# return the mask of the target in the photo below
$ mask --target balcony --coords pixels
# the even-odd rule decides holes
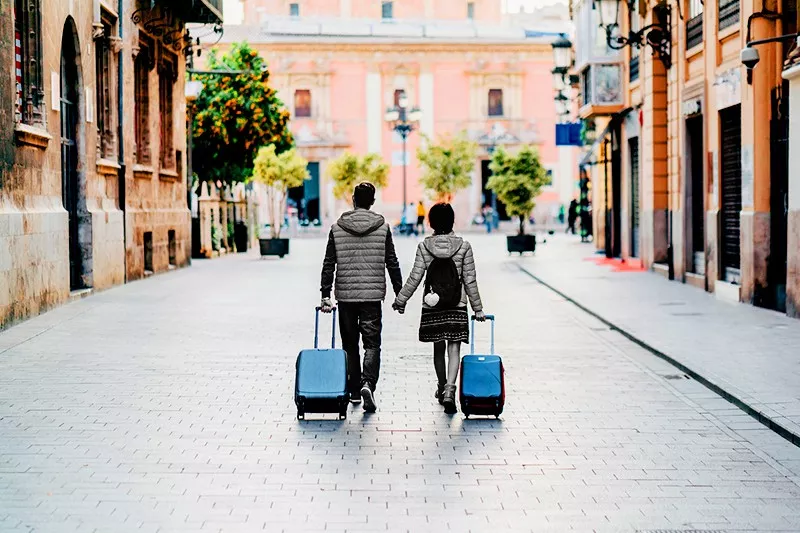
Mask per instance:
[[[153,3],[162,7],[171,9],[173,13],[185,22],[191,23],[216,24],[223,22],[223,0],[185,0],[178,2],[174,0],[154,0]]]
[[[721,30],[732,26],[739,23],[740,19],[740,0],[721,0],[718,9],[718,29]]]
[[[703,43],[703,15],[701,12],[700,14],[692,18],[686,22],[686,49],[689,50]],[[737,12],[737,19],[738,17],[738,10]]]

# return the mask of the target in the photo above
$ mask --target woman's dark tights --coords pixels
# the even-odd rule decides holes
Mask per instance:
[[[449,342],[441,341],[434,343],[434,364],[439,384],[447,383],[454,386],[458,375],[460,359],[460,348],[461,342]],[[448,363],[445,363],[445,353],[448,352]]]

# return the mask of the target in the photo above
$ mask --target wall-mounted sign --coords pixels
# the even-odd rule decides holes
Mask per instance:
[[[582,146],[581,137],[581,125],[580,121],[575,123],[566,123],[556,124],[556,146]]]
[[[60,78],[59,74],[54,71],[51,71],[51,111],[60,111]]]
[[[85,88],[85,119],[87,123],[93,123],[94,119],[94,108],[93,104],[94,98],[94,92],[91,87],[87,86]]]

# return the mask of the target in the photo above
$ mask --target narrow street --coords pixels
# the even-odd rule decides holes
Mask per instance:
[[[320,239],[293,239],[291,253],[283,260],[261,260],[253,253],[194,263],[192,267],[121,286],[69,304],[0,333],[0,532],[356,531],[689,531],[800,531],[800,450],[726,401],[519,271],[518,264],[536,262],[539,257],[508,257],[502,236],[472,236],[486,311],[497,315],[497,348],[506,365],[507,403],[502,420],[450,418],[433,399],[434,377],[430,348],[416,341],[420,301],[419,292],[401,317],[385,305],[382,369],[377,391],[378,413],[365,416],[357,405],[343,422],[328,415],[298,423],[292,398],[295,354],[313,343],[313,308],[319,301],[319,271],[325,243]],[[414,256],[415,239],[397,242],[406,275]],[[488,325],[478,330],[478,348],[488,349]],[[321,342],[327,342],[330,325],[323,320]]]

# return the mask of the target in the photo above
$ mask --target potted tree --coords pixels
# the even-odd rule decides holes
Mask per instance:
[[[535,200],[544,185],[549,184],[549,178],[542,164],[537,149],[531,146],[525,146],[515,155],[511,155],[501,147],[497,149],[493,155],[490,167],[493,174],[486,186],[505,204],[508,215],[518,217],[519,221],[518,233],[507,237],[507,248],[509,253],[517,252],[521,254],[529,251],[534,253],[536,244],[535,235],[525,233],[525,224],[535,205]]]
[[[474,169],[478,148],[476,143],[469,140],[465,132],[461,132],[454,136],[442,136],[435,143],[423,135],[423,145],[417,149],[417,156],[423,171],[420,182],[426,190],[430,191],[437,202],[451,202],[455,193],[470,186],[472,181],[471,174]]]
[[[289,253],[289,238],[281,238],[281,233],[288,189],[301,186],[308,177],[307,166],[307,161],[298,154],[294,147],[277,155],[274,144],[260,148],[254,162],[252,180],[265,184],[270,231],[269,237],[259,235],[260,252],[262,256],[278,256],[282,258]]]
[[[352,194],[355,185],[365,181],[372,183],[378,190],[387,186],[389,169],[388,165],[382,161],[380,155],[369,153],[361,156],[348,152],[343,152],[340,156],[332,160],[327,167],[327,174],[333,181],[334,185],[333,192],[335,197],[341,200],[348,200]]]

